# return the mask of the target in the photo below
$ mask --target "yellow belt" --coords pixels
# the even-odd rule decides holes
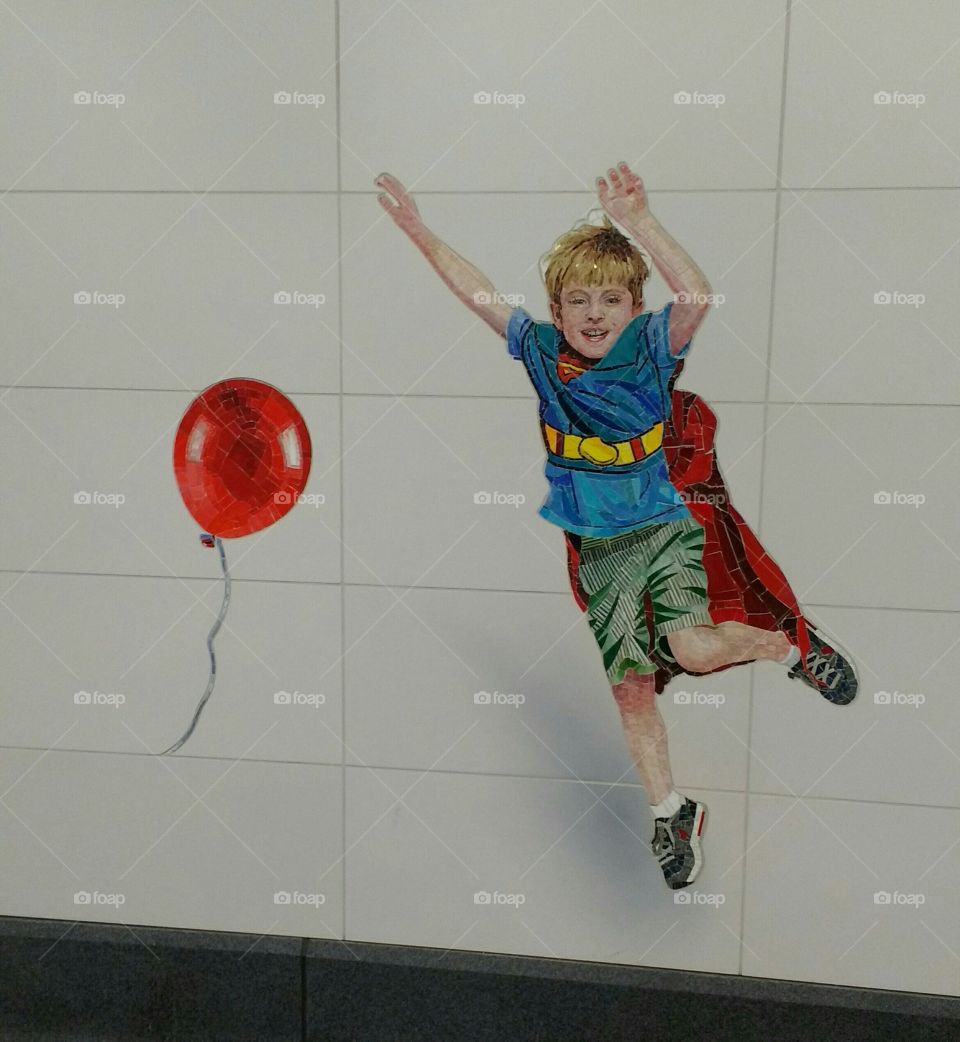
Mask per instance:
[[[584,459],[600,467],[616,464],[627,464],[635,462],[653,453],[661,446],[663,434],[663,421],[659,422],[646,431],[625,441],[609,443],[596,436],[583,437],[570,433],[562,432],[541,420],[542,435],[547,449],[554,454],[569,459]]]

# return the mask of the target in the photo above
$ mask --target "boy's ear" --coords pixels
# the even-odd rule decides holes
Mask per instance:
[[[551,301],[550,304],[551,314],[554,324],[558,329],[562,329],[562,323],[560,307],[555,301]]]

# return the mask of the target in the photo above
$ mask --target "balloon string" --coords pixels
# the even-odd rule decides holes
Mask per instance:
[[[216,661],[213,648],[213,639],[219,630],[225,617],[230,598],[231,580],[226,563],[222,540],[216,536],[216,543],[219,553],[225,584],[223,601],[217,618],[207,637],[207,645],[211,661],[210,676],[206,689],[197,707],[192,721],[189,728],[179,741],[158,755],[165,755],[175,752],[190,738],[198,721],[203,709],[212,693],[216,677]]]

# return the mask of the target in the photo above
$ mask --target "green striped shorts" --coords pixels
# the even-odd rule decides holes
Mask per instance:
[[[640,674],[655,673],[656,667],[648,654],[650,640],[644,607],[645,593],[649,591],[653,609],[654,639],[659,642],[665,634],[697,625],[714,625],[708,609],[707,582],[701,559],[704,543],[704,528],[692,518],[656,524],[611,537],[581,536],[578,578],[588,595],[587,612],[589,624],[602,653],[604,667],[611,685],[622,681],[628,667]]]

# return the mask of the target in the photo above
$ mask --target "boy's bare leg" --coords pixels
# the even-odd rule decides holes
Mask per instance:
[[[639,674],[628,668],[623,681],[611,687],[620,711],[623,728],[631,755],[646,792],[649,804],[657,805],[670,794],[674,787],[669,763],[666,728],[657,707],[654,674]]]
[[[696,672],[707,672],[728,663],[759,659],[778,661],[783,660],[792,646],[786,634],[781,631],[774,632],[733,621],[728,621],[713,626],[699,625],[668,633],[667,638],[671,651],[682,668]]]

